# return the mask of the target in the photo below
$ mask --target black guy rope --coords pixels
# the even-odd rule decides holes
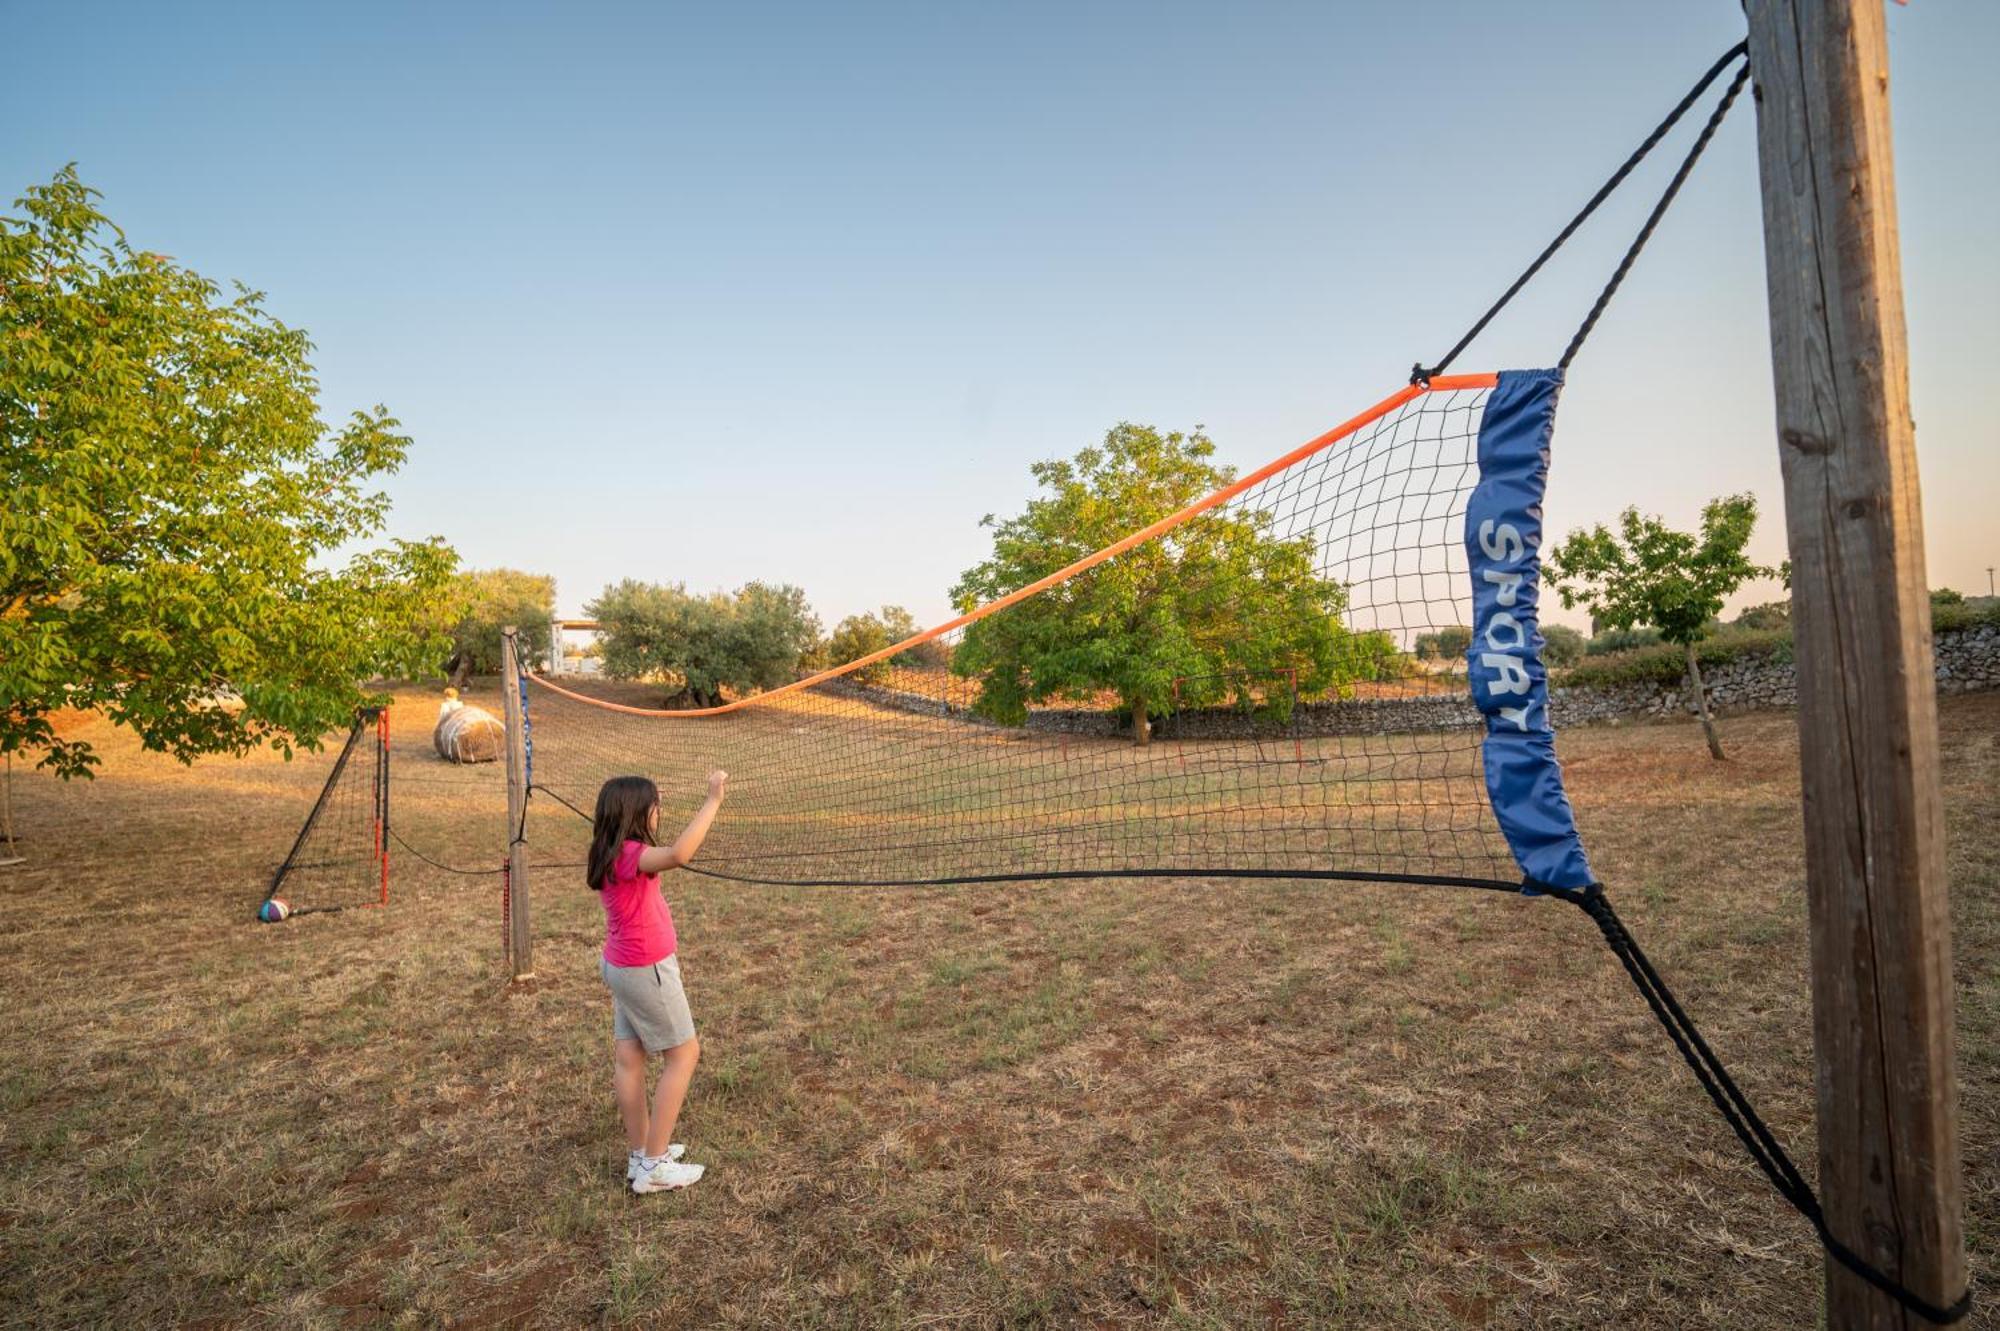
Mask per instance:
[[[593,816],[548,787],[531,783],[528,789],[530,799],[537,791],[548,796],[586,821],[594,821]]]
[[[463,876],[491,876],[503,872],[498,868],[472,869],[451,865],[433,858],[409,843],[398,831],[390,830],[390,838],[405,851],[429,866],[445,872]]]
[[[1420,361],[1412,368],[1411,382],[1421,384],[1442,373],[1452,363],[1630,174],[1734,60],[1747,58],[1747,38],[1723,54],[1537,257],[1443,357],[1427,369]],[[1563,363],[1574,354],[1578,336]],[[1594,321],[1598,311],[1594,311],[1584,330]],[[1599,300],[1599,310],[1609,294]]]
[[[1969,1286],[1951,1305],[1934,1304],[1871,1264],[1833,1235],[1816,1194],[1718,1058],[1617,915],[1600,885],[1579,891],[1547,890],[1581,908],[1592,920],[1713,1103],[1774,1189],[1812,1225],[1824,1249],[1843,1267],[1909,1311],[1939,1325],[1950,1325],[1968,1316],[1973,1296]]]
[[[928,878],[896,879],[779,879],[736,874],[689,866],[687,872],[719,880],[771,886],[842,888],[898,888],[1122,878],[1175,879],[1224,879],[1336,881],[1482,889],[1517,894],[1521,885],[1479,878],[1417,874],[1283,868],[1199,867],[1189,868],[1133,867],[953,875]]]
[[[1610,279],[1566,348],[1558,364],[1558,370],[1566,370],[1628,273],[1730,109],[1749,76],[1747,61],[1736,75]]]

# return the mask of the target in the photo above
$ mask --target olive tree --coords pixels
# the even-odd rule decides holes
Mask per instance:
[[[449,621],[450,658],[447,664],[448,684],[461,689],[473,674],[495,674],[502,669],[503,629],[517,626],[519,645],[531,660],[545,657],[551,647],[556,586],[553,578],[505,568],[466,571],[454,577],[446,594],[444,618]]]
[[[586,607],[586,613],[602,625],[601,650],[605,673],[615,678],[660,680],[678,685],[677,701],[689,707],[712,707],[723,701],[723,688],[742,695],[788,683],[818,643],[820,625],[798,587],[751,582],[732,595],[691,593],[682,585],[625,580],[608,587]]]

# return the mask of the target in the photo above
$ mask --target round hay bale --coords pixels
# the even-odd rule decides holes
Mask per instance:
[[[464,705],[440,715],[433,734],[434,748],[440,757],[455,763],[478,763],[496,761],[504,755],[506,739],[503,722],[476,706]]]

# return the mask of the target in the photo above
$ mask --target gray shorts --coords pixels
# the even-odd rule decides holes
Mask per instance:
[[[615,966],[600,958],[601,975],[614,1000],[614,1039],[637,1040],[649,1054],[686,1044],[696,1033],[691,1013],[683,990],[677,956],[671,955],[654,965],[626,967]]]

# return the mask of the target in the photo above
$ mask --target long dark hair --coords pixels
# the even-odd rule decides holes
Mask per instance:
[[[635,840],[649,846],[656,844],[652,830],[652,812],[659,802],[658,788],[652,780],[639,776],[623,776],[609,779],[601,789],[596,803],[592,839],[587,862],[587,881],[590,888],[601,891],[626,841]]]

